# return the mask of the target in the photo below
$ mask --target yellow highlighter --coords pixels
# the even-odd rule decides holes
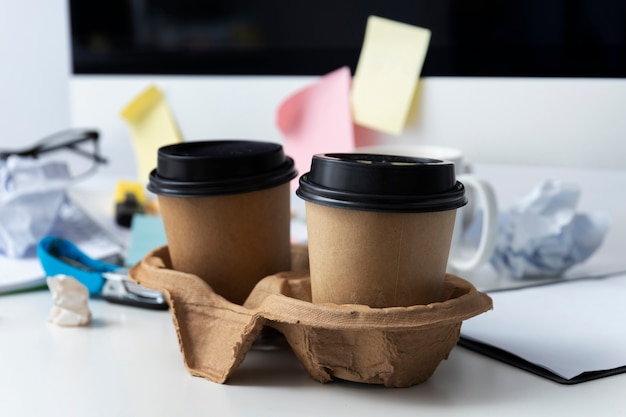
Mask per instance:
[[[135,213],[146,213],[147,201],[146,196],[143,188],[143,184],[138,182],[120,181],[116,184],[114,203],[115,201],[115,220],[118,225],[129,228],[132,223],[132,218]]]

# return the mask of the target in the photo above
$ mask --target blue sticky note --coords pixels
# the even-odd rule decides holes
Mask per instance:
[[[132,219],[130,239],[129,245],[125,262],[127,266],[132,266],[139,262],[150,252],[156,248],[161,246],[167,244],[167,241],[164,228],[161,217],[152,215],[135,214]]]

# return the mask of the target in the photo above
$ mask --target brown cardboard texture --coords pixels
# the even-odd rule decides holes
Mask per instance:
[[[223,384],[239,366],[264,326],[272,327],[282,333],[295,354],[312,378],[323,383],[339,378],[358,382],[400,387],[418,384],[428,379],[442,360],[446,358],[458,340],[462,321],[491,309],[492,301],[488,296],[478,291],[468,282],[453,275],[447,275],[444,282],[441,302],[406,307],[372,308],[362,305],[314,304],[310,302],[311,290],[306,263],[292,265],[293,270],[266,277],[258,283],[243,306],[232,303],[216,293],[207,283],[195,275],[172,270],[167,246],[155,249],[131,269],[131,278],[142,285],[163,291],[169,303],[185,366],[192,375],[199,376]],[[294,246],[294,259],[305,260],[305,248]]]
[[[313,303],[362,304],[374,307],[410,306],[435,302],[440,300],[451,242],[456,210],[419,213],[397,213],[351,210],[324,206],[307,202],[306,211],[311,272],[312,299]]]
[[[257,282],[264,277],[280,271],[288,270],[290,266],[290,216],[289,183],[275,187],[247,193],[200,197],[175,197],[158,195],[158,199],[171,257],[173,269],[200,276],[217,292],[233,303],[242,304]]]

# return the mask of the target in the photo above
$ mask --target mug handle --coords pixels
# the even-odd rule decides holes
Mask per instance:
[[[454,271],[465,272],[474,271],[490,260],[495,249],[498,231],[498,211],[497,202],[493,188],[488,182],[471,174],[462,174],[457,176],[457,180],[475,190],[475,195],[483,210],[482,216],[483,216],[480,241],[476,251],[470,258],[454,257],[450,257],[448,264]]]

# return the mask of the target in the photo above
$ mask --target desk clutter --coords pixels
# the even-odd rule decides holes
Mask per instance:
[[[360,153],[335,153],[313,155],[310,172],[301,175],[296,194],[306,202],[308,235],[306,268],[292,259],[289,231],[290,216],[289,182],[296,177],[293,160],[284,154],[281,145],[256,141],[215,141],[178,143],[160,148],[157,168],[150,174],[149,190],[157,194],[167,236],[166,252],[153,253],[135,268],[135,281],[167,294],[168,302],[141,303],[145,306],[171,307],[185,361],[191,373],[224,383],[239,364],[265,326],[281,332],[313,378],[324,383],[334,378],[397,387],[418,384],[428,379],[460,339],[461,322],[492,308],[492,299],[458,277],[445,274],[456,211],[467,203],[464,185],[456,179],[453,163],[430,158]],[[575,217],[576,192],[543,187],[539,198],[528,199],[528,207],[550,208],[538,214],[554,214],[568,226]],[[98,288],[88,290],[114,302],[134,300],[150,291],[140,287],[137,293],[126,278],[97,277]],[[64,325],[84,325],[88,318],[60,305],[54,307],[51,321]],[[189,286],[199,291],[192,296],[178,288],[181,273],[202,281]],[[573,264],[589,256],[601,242],[607,227],[600,228],[595,244],[577,258],[567,257]],[[123,183],[115,202],[128,203],[128,195],[142,194]],[[220,346],[205,342],[216,331]],[[159,280],[165,273],[173,282]],[[54,278],[48,282],[54,296]],[[123,299],[117,289],[125,289]],[[58,195],[64,196],[64,184]],[[565,201],[565,205],[547,203]]]

